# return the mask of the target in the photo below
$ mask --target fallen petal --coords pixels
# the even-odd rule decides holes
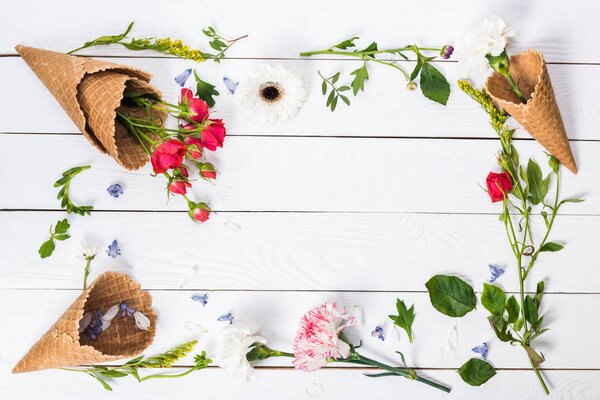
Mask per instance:
[[[149,330],[151,323],[149,319],[142,313],[138,311],[137,310],[134,314],[136,325],[139,329],[145,330]]]

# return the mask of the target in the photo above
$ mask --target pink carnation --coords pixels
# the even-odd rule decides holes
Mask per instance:
[[[293,363],[296,368],[303,371],[315,371],[326,365],[328,359],[345,358],[349,356],[350,346],[346,343],[338,338],[339,333],[349,326],[354,325],[354,317],[347,314],[345,308],[334,303],[326,303],[310,311],[302,317],[299,329],[294,344],[294,353],[295,357]]]

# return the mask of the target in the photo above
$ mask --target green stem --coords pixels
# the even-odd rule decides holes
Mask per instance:
[[[549,390],[545,383],[543,378],[540,373],[538,367],[536,363],[528,357],[531,365],[536,375],[544,390],[546,395],[549,395]]]
[[[512,88],[513,93],[525,104],[527,101],[524,96],[522,92],[514,81],[509,72],[502,74],[506,77],[510,84]]]
[[[90,264],[93,259],[93,257],[87,257],[86,260],[86,264],[84,272],[83,286],[83,290],[85,290],[87,286],[87,278],[89,274],[89,270]]]
[[[173,375],[167,374],[157,374],[151,375],[141,378],[140,382],[146,381],[146,380],[154,378],[173,378],[182,377],[198,369],[195,367],[193,367],[188,370],[182,373]]]

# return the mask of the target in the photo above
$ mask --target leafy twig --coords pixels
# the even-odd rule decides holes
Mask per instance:
[[[414,309],[414,304],[408,310],[403,300],[397,299],[396,307],[399,315],[387,315],[394,323],[396,325],[404,329],[407,333],[409,338],[409,342],[412,343],[413,342],[411,330],[412,324],[415,318]]]
[[[331,108],[332,113],[335,109],[337,104],[338,98],[341,98],[346,105],[350,105],[350,102],[348,98],[339,92],[350,90],[350,86],[342,86],[336,89],[335,84],[339,78],[340,74],[339,72],[328,78],[323,76],[319,70],[318,74],[322,79],[322,91],[323,95],[326,95],[328,86],[331,86],[332,90],[327,99],[326,106]]]
[[[201,354],[195,356],[195,365],[183,373],[177,374],[157,374],[144,377],[140,377],[138,370],[141,368],[171,368],[176,361],[185,356],[192,350],[197,341],[195,340],[183,344],[156,356],[144,359],[143,355],[135,358],[129,361],[122,366],[111,368],[95,365],[84,368],[61,368],[64,370],[86,373],[100,382],[105,389],[112,391],[111,386],[105,381],[107,379],[124,377],[130,375],[140,382],[150,379],[157,378],[174,378],[184,376],[194,371],[206,368],[213,361],[206,357],[206,353],[203,350]]]
[[[353,37],[324,50],[299,53],[301,56],[330,55],[348,56],[358,58],[363,61],[362,66],[351,73],[354,77],[351,84],[355,97],[360,90],[364,91],[364,83],[369,77],[367,66],[368,62],[374,62],[388,66],[400,71],[408,82],[407,87],[413,90],[416,86],[415,79],[420,76],[421,90],[424,96],[445,106],[450,93],[450,86],[444,75],[429,63],[437,56],[424,56],[421,51],[435,51],[445,58],[449,57],[448,46],[441,48],[421,48],[415,45],[410,45],[398,48],[379,50],[375,41],[363,50],[346,50],[357,46],[353,43],[359,37]],[[413,52],[417,58],[417,64],[410,74],[400,66],[392,62],[385,61],[376,58],[377,55],[384,54],[398,55],[408,61],[408,57],[404,53]],[[332,100],[326,105],[330,106]]]
[[[53,252],[55,248],[54,240],[62,241],[70,238],[70,235],[66,233],[70,226],[66,218],[58,221],[53,231],[53,226],[51,225],[49,230],[50,234],[50,239],[42,244],[39,250],[40,257],[45,258],[49,257]]]
[[[84,216],[85,214],[90,215],[90,211],[94,208],[91,206],[77,206],[72,203],[69,197],[68,191],[70,186],[71,180],[74,176],[78,174],[82,171],[90,168],[89,164],[88,166],[75,167],[68,170],[63,173],[61,178],[55,182],[54,187],[62,186],[62,187],[57,195],[57,199],[62,199],[61,204],[61,208],[65,209],[69,213],[73,213]]]
[[[139,39],[131,38],[130,41],[123,41],[132,29],[134,22],[131,22],[124,33],[117,35],[107,36],[103,36],[85,43],[80,47],[69,52],[66,54],[71,54],[77,51],[93,46],[113,44],[119,44],[130,50],[151,50],[176,56],[183,59],[189,59],[200,62],[210,59],[219,62],[224,56],[226,51],[235,43],[239,40],[247,37],[247,35],[231,40],[226,39],[218,35],[212,27],[202,30],[206,35],[212,38],[208,45],[220,53],[212,54],[195,49],[191,49],[180,40],[172,40],[169,38],[143,38]]]

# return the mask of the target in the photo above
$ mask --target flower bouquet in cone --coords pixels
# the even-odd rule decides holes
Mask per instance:
[[[182,89],[181,96],[176,105],[163,101],[159,90],[150,85],[151,74],[132,67],[18,45],[16,49],[57,100],[85,137],[100,151],[111,156],[122,166],[130,170],[138,169],[151,160],[154,174],[163,174],[167,179],[167,194],[182,195],[188,203],[190,219],[204,223],[209,217],[211,209],[204,203],[197,203],[186,197],[187,189],[191,186],[190,169],[184,160],[197,167],[199,178],[206,180],[216,179],[216,172],[212,164],[204,160],[205,150],[213,151],[223,146],[226,130],[222,120],[209,118],[209,107],[205,101],[197,97],[188,89]],[[165,120],[168,115],[175,117],[179,122],[173,130],[165,126]]]
[[[114,272],[106,272],[97,278],[73,303],[58,320],[27,353],[13,369],[12,373],[19,373],[117,360],[137,356],[153,342],[157,317],[151,306],[152,301],[150,295],[126,275]],[[96,314],[96,319],[93,323],[90,317],[92,313]],[[118,311],[124,311],[119,317],[114,307]]]
[[[514,28],[507,26],[505,21],[497,17],[488,17],[457,44],[455,54],[459,62],[458,67],[462,75],[476,81],[487,79],[485,84],[487,91],[493,100],[523,126],[527,131],[534,138],[573,173],[577,173],[577,166],[573,156],[559,109],[556,100],[544,58],[539,51],[530,49],[520,54],[508,57],[505,47],[511,37],[517,36],[518,32]],[[490,66],[494,72],[489,76]]]

